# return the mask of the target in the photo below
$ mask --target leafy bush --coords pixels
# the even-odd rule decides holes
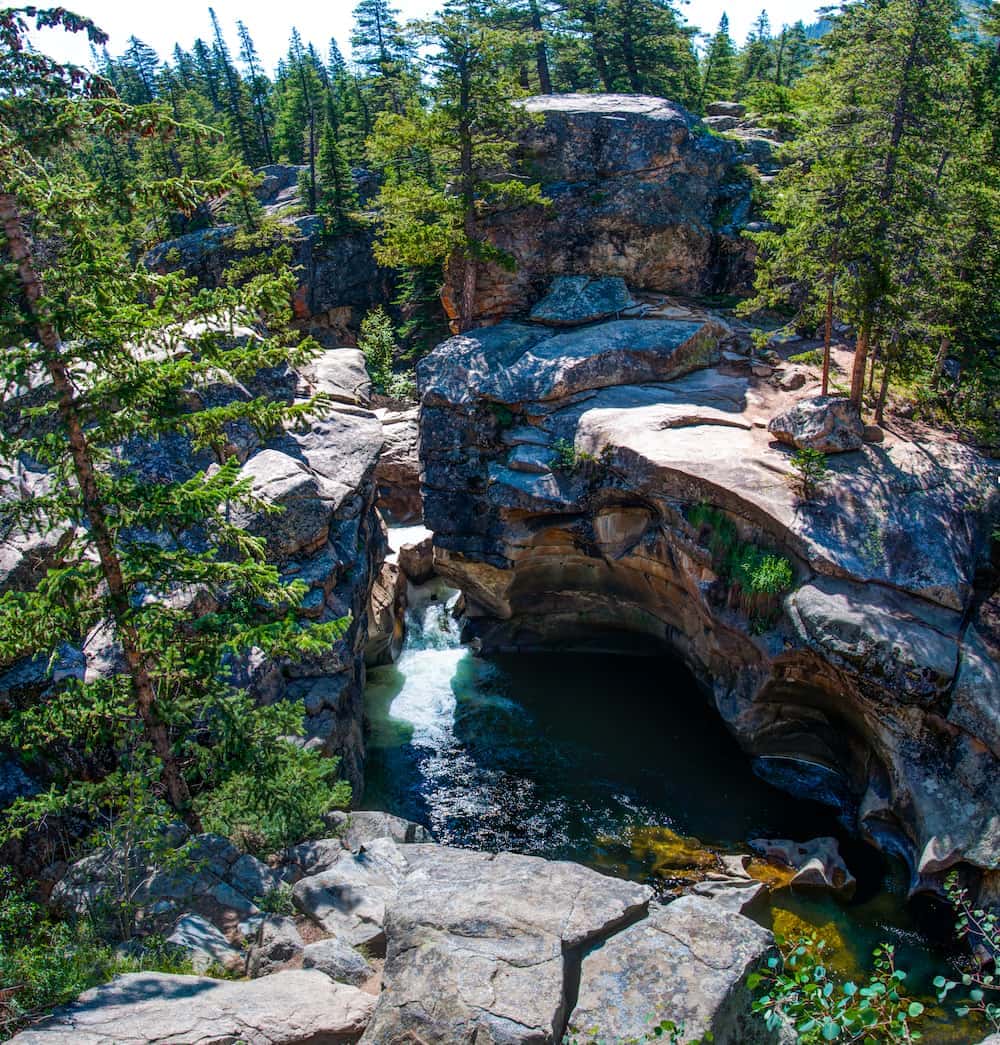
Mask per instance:
[[[990,961],[1000,954],[1000,920],[995,913],[972,907],[967,891],[959,886],[957,874],[953,872],[946,881],[946,893],[958,913],[956,928],[957,936],[974,944],[972,964],[960,977],[962,986],[968,989],[967,996],[956,1009],[956,1015],[963,1017],[972,1012],[980,1014],[991,1024],[994,1032],[1000,1032],[1000,978],[994,973],[988,972]],[[938,992],[938,1001],[942,1003],[950,993],[959,987],[959,982],[938,975],[933,982]]]
[[[369,312],[362,321],[358,344],[359,349],[363,352],[368,372],[376,391],[384,395],[393,380],[393,363],[398,347],[392,322],[386,311],[381,305]]]
[[[791,481],[794,488],[802,499],[808,501],[815,499],[818,493],[820,485],[827,479],[829,470],[826,459],[826,455],[819,451],[812,449],[803,448],[796,451],[792,458],[791,463],[793,474]]]
[[[554,441],[552,448],[555,454],[553,468],[567,473],[572,473],[577,469],[579,461],[575,444],[566,439],[561,438]]]
[[[778,597],[794,584],[794,573],[791,562],[782,556],[767,552],[753,543],[741,541],[734,523],[724,512],[701,503],[689,509],[687,516],[689,523],[699,531],[699,540],[710,550],[714,569],[728,589],[728,600],[759,625],[765,628],[772,623],[778,612]]]
[[[29,898],[23,887],[18,884],[9,868],[0,868],[0,985],[0,1038],[6,1039],[31,1020],[47,1015],[54,1008],[72,1000],[83,991],[108,980],[118,973],[152,970],[173,973],[194,973],[189,960],[164,946],[159,939],[151,939],[142,950],[129,957],[118,956],[109,942],[102,937],[90,919],[62,922],[52,919],[41,906]]]
[[[255,904],[263,911],[270,914],[292,915],[296,912],[292,896],[292,888],[289,884],[285,883],[275,889],[267,891],[263,896],[254,899]]]
[[[766,970],[748,977],[750,990],[763,989],[753,1003],[753,1012],[761,1015],[770,1031],[777,1032],[788,1022],[794,1027],[798,1041],[804,1045],[832,1041],[869,1042],[915,1041],[921,1035],[910,1026],[924,1013],[924,1004],[907,998],[904,990],[905,972],[895,968],[894,949],[886,944],[874,950],[874,969],[867,983],[860,986],[852,981],[840,982],[833,978],[824,962],[825,941],[811,935],[789,944],[780,936],[775,936],[781,956],[768,959]]]

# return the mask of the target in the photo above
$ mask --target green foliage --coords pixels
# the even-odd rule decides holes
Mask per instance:
[[[790,481],[803,501],[811,501],[816,498],[822,485],[828,477],[829,470],[825,454],[813,449],[803,448],[796,451],[791,459],[792,476]]]
[[[253,763],[240,770],[227,774],[218,787],[206,791],[197,803],[203,826],[209,831],[225,835],[246,851],[265,855],[323,832],[323,814],[337,808],[346,808],[350,800],[350,787],[345,781],[337,780],[338,761],[288,741],[277,740]]]
[[[820,347],[792,355],[787,358],[789,362],[802,365],[817,366],[821,366],[823,362],[823,351]]]
[[[552,447],[555,454],[553,465],[554,469],[568,473],[574,472],[579,464],[579,455],[574,443],[561,437],[553,442]]]
[[[82,992],[121,973],[151,970],[189,975],[195,971],[187,960],[154,939],[148,939],[142,950],[126,957],[120,956],[89,919],[67,922],[55,921],[15,880],[9,868],[0,868],[0,984],[0,1034],[5,1040],[27,1024],[49,1013],[54,1008],[72,1000]]]
[[[358,346],[364,355],[367,370],[376,391],[383,394],[388,394],[394,380],[393,367],[398,348],[392,321],[383,306],[378,306],[367,314],[362,321],[358,342]]]
[[[957,1016],[964,1017],[972,1013],[979,1014],[990,1024],[994,1032],[1000,1033],[1000,979],[992,965],[1000,951],[1000,919],[995,912],[973,907],[966,889],[960,886],[957,873],[953,871],[946,880],[946,893],[957,913],[956,932],[960,939],[972,945],[973,957],[966,971],[961,974],[959,982],[940,975],[933,979],[940,1003],[957,990],[964,989],[965,997],[955,1010]]]
[[[690,507],[687,513],[688,522],[698,533],[699,541],[709,549],[715,571],[726,586],[728,599],[761,628],[770,626],[780,611],[779,597],[794,585],[794,573],[791,562],[783,557],[766,551],[753,543],[741,541],[735,523],[723,512],[704,503]]]
[[[295,914],[295,908],[291,885],[284,883],[275,889],[269,891],[262,896],[254,898],[254,903],[265,913],[289,916]]]
[[[750,974],[748,988],[757,992],[752,1011],[762,1017],[769,1031],[777,1033],[786,1023],[790,1023],[802,1045],[818,1045],[825,1042],[910,1042],[920,1040],[921,1034],[915,1028],[924,1012],[923,1004],[907,997],[904,985],[907,973],[895,967],[894,948],[884,944],[873,951],[874,967],[869,980],[861,985],[848,981],[840,981],[824,964],[826,942],[812,935],[790,943],[776,936],[781,956],[769,958],[765,971]]]

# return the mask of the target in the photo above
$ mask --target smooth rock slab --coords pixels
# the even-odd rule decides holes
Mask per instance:
[[[197,914],[189,913],[179,918],[171,933],[166,939],[166,944],[185,952],[197,972],[209,971],[214,964],[233,972],[243,972],[244,959],[241,953],[231,945],[221,931],[205,918]]]
[[[774,943],[771,934],[744,916],[728,912],[708,898],[688,895],[666,906],[652,906],[649,917],[617,934],[583,958],[578,1001],[568,1023],[571,1031],[586,1041],[621,1042],[643,1039],[652,1025],[668,1018],[683,1027],[682,1041],[698,1039],[711,1031],[715,1045],[752,1045],[772,1041],[761,1020],[751,1015],[751,998],[745,978],[767,957]]]
[[[386,917],[388,951],[379,1006],[363,1040],[376,1044],[409,1039],[432,1045],[473,1045],[557,1042],[565,1016],[566,953],[610,932],[643,914],[652,894],[649,888],[601,875],[579,865],[510,854],[492,854],[422,845],[404,847],[409,870]]]
[[[12,1038],[19,1045],[233,1045],[236,1041],[251,1045],[335,1045],[357,1041],[370,1017],[376,1000],[353,987],[336,983],[317,971],[291,971],[252,981],[235,982],[155,973],[128,974],[84,993],[77,1002],[58,1011],[52,1018]]]

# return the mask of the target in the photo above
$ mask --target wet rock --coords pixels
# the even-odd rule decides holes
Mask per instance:
[[[619,278],[602,278],[583,275],[557,277],[552,283],[546,296],[531,310],[530,317],[535,322],[557,327],[582,325],[615,315],[635,305],[624,281]]]
[[[696,1040],[711,1032],[715,1045],[754,1045],[775,1040],[751,1011],[751,996],[746,979],[774,951],[771,934],[742,915],[730,913],[708,898],[687,896],[665,906],[653,905],[647,918],[614,935],[583,958],[578,999],[569,1021],[570,1033],[604,1041],[642,1040],[650,1028],[650,1021],[670,1020],[683,1028],[682,1040]]]
[[[384,953],[385,941],[384,926],[386,907],[394,898],[406,869],[406,862],[395,843],[385,838],[379,838],[367,844],[358,854],[344,851],[328,869],[299,881],[293,888],[293,899],[297,908],[314,921],[325,931],[356,947],[362,945],[375,954]]]
[[[398,563],[384,562],[372,586],[367,615],[368,625],[365,661],[367,666],[373,667],[392,663],[399,656],[405,637],[406,582],[407,578]]]
[[[489,854],[436,846],[402,846],[409,869],[385,921],[389,943],[380,1002],[363,1040],[377,1044],[409,1037],[433,1045],[471,1045],[478,1042],[528,1043],[557,1041],[565,1015],[566,952],[601,937],[644,912],[652,893],[643,886],[599,875],[578,865],[509,854]]]
[[[335,981],[360,986],[370,979],[374,974],[374,970],[367,960],[356,950],[340,939],[330,938],[307,945],[302,952],[302,964],[305,969],[316,969]]]
[[[787,411],[772,419],[767,430],[780,441],[799,449],[811,449],[826,453],[840,453],[859,449],[863,443],[864,427],[856,409],[847,398],[829,396],[818,396],[813,398],[801,400]]]
[[[790,886],[829,891],[845,899],[852,898],[858,884],[841,857],[836,839],[829,837],[821,837],[801,843],[785,839],[755,839],[750,841],[750,847],[761,854],[768,860],[780,863],[794,870],[795,874],[790,878]]]
[[[398,562],[400,570],[411,583],[419,585],[428,582],[434,575],[433,550],[433,536],[429,534],[416,544],[405,544],[401,546],[398,555]]]
[[[710,899],[732,913],[742,914],[753,908],[766,892],[766,885],[751,876],[745,866],[749,857],[726,855],[721,857],[722,867],[721,871],[706,874],[705,880],[695,883],[692,889],[693,894]]]
[[[231,972],[243,972],[244,957],[210,921],[200,915],[189,913],[182,916],[176,923],[172,931],[166,938],[166,945],[184,952],[197,972],[204,972],[216,966]]]
[[[19,1045],[115,1045],[146,1042],[194,1042],[211,1045],[240,1041],[250,1045],[297,1045],[304,1042],[337,1044],[358,1041],[370,1017],[376,999],[350,986],[335,983],[318,971],[289,971],[252,981],[237,982],[157,973],[140,973],[116,977],[112,982],[85,992],[75,1003],[58,1010],[53,1016],[12,1038]]]
[[[246,964],[249,975],[254,978],[273,974],[304,953],[305,944],[292,917],[278,915],[267,915],[257,926],[247,958]]]

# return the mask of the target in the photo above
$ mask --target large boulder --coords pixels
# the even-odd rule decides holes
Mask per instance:
[[[212,923],[200,915],[189,913],[180,918],[165,941],[169,947],[181,951],[191,962],[194,969],[199,973],[209,971],[214,967],[224,969],[229,972],[243,972],[245,962],[243,956]]]
[[[293,889],[293,899],[297,908],[325,931],[356,947],[363,946],[375,954],[385,953],[385,909],[395,897],[407,866],[406,861],[395,843],[385,838],[379,838],[366,845],[358,854],[346,851],[327,869],[297,882]]]
[[[753,1045],[777,1040],[765,1028],[762,1019],[751,1014],[751,997],[746,978],[773,953],[773,936],[748,918],[726,911],[709,898],[685,896],[667,906],[653,905],[647,918],[614,935],[583,958],[577,1003],[569,1019],[569,1034],[587,1041],[627,1042],[644,1040],[652,1025],[669,1019],[682,1029],[681,1040],[701,1040],[710,1033],[715,1045]]]
[[[376,1044],[413,1039],[431,1045],[556,1042],[560,1039],[566,1015],[566,986],[569,964],[581,948],[644,914],[652,893],[646,887],[600,875],[578,865],[504,853],[496,855],[434,846],[405,846],[408,871],[392,904],[385,924],[389,942],[382,991],[376,1012],[363,1040]]]
[[[246,961],[247,971],[254,978],[272,974],[299,958],[304,952],[305,944],[293,918],[281,915],[270,915],[262,919],[253,937]]]
[[[825,453],[838,453],[857,450],[864,444],[864,426],[856,407],[847,398],[831,396],[817,396],[810,399],[800,400],[790,409],[773,418],[768,425],[768,431],[779,441],[800,449],[810,449]]]
[[[402,410],[382,408],[375,411],[383,426],[384,446],[376,468],[375,477],[378,484],[379,504],[395,523],[407,525],[420,522],[422,515],[422,504],[420,492],[419,426],[418,408]]]
[[[734,224],[734,215],[750,213],[750,182],[734,164],[738,145],[698,131],[699,120],[675,103],[656,98],[630,95],[571,94],[531,97],[524,104],[534,118],[523,139],[524,175],[541,183],[548,205],[508,209],[484,219],[480,231],[493,244],[515,260],[515,265],[483,264],[477,273],[476,320],[491,323],[525,312],[543,296],[554,276],[616,277],[639,289],[691,295],[725,291],[744,286],[750,274],[749,251]],[[448,284],[444,295],[445,307],[453,311],[458,291]]]
[[[236,982],[156,973],[128,974],[84,993],[77,1001],[11,1039],[19,1045],[138,1045],[152,1042],[221,1045],[238,1042],[248,1045],[338,1045],[358,1041],[370,1018],[376,999],[353,987],[335,982],[316,970],[283,972],[257,980]]]
[[[374,969],[363,955],[344,941],[335,937],[331,937],[308,945],[302,951],[302,966],[306,969],[316,968],[334,981],[360,986],[370,980],[374,974]]]

